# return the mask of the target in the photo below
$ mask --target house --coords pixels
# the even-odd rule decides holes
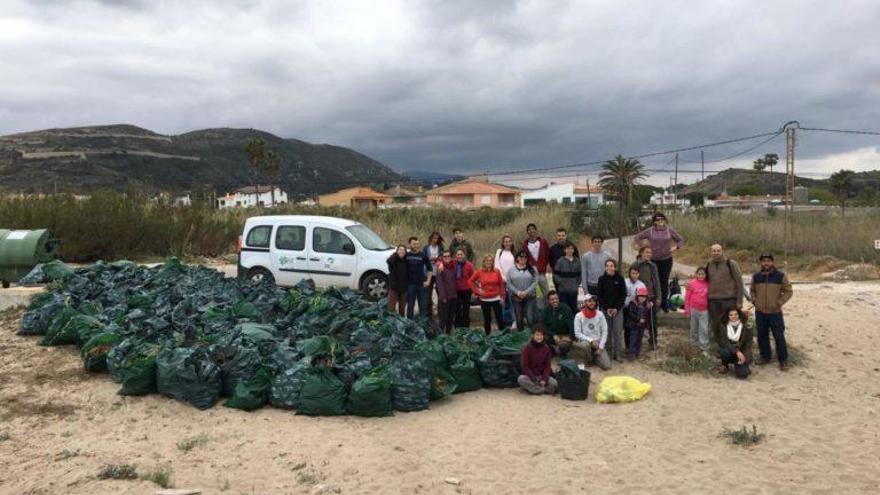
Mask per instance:
[[[404,187],[398,184],[385,190],[385,194],[386,194],[392,197],[392,201],[391,205],[396,206],[426,206],[426,195],[423,186],[420,185],[409,188]]]
[[[724,192],[714,200],[706,199],[703,205],[707,208],[720,208],[751,209],[766,208],[772,204],[784,205],[786,197],[778,195],[754,196],[744,195],[746,196],[731,196]]]
[[[352,208],[354,210],[370,210],[383,206],[392,202],[392,196],[374,190],[368,187],[352,187],[331,193],[318,196],[318,205],[323,206],[344,206]]]
[[[288,203],[287,193],[283,191],[278,187],[261,186],[248,186],[240,188],[235,191],[217,199],[217,205],[218,209],[241,207],[268,206],[272,206],[272,189],[274,189],[274,205],[280,205]]]
[[[686,198],[677,196],[676,194],[663,191],[665,192],[652,194],[649,200],[649,204],[653,206],[671,206],[675,205],[681,208],[686,208],[690,207],[690,200]]]
[[[590,208],[595,208],[605,203],[605,194],[601,187],[594,185],[579,184],[572,182],[558,184],[552,183],[540,188],[528,191],[522,194],[522,206],[546,203],[573,204],[589,204]]]
[[[513,188],[476,179],[468,179],[438,187],[427,192],[426,197],[427,204],[433,206],[446,206],[458,208],[497,207],[519,207],[521,203],[521,191]]]

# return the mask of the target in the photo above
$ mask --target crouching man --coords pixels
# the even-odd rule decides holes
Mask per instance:
[[[611,370],[611,362],[608,354],[605,350],[608,334],[607,322],[602,312],[596,308],[598,307],[596,296],[589,294],[581,311],[575,316],[574,325],[575,336],[576,340],[574,346],[586,352],[585,364],[595,363],[603,370]]]
[[[533,332],[531,340],[525,345],[521,353],[521,365],[523,374],[519,376],[518,383],[522,389],[531,394],[539,395],[544,394],[552,394],[556,392],[557,386],[556,380],[550,376],[552,351],[545,341],[544,331],[540,327],[536,327]]]

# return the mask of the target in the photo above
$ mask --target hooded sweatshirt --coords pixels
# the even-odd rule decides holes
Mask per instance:
[[[542,380],[546,382],[550,376],[552,354],[550,348],[545,342],[537,343],[532,338],[523,348],[521,354],[521,361],[522,373],[534,381]]]
[[[579,311],[575,317],[574,326],[576,340],[589,342],[598,341],[600,348],[605,348],[608,332],[607,323],[604,315],[600,310],[590,311],[585,307],[583,310]]]
[[[692,310],[705,311],[708,309],[708,291],[709,285],[706,280],[693,279],[688,283],[685,295],[684,308],[685,315],[689,315]]]

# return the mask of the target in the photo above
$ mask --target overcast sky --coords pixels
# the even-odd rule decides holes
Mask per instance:
[[[396,168],[448,172],[497,171],[593,161],[620,153],[631,155],[771,131],[794,118],[806,126],[880,130],[880,1],[719,1],[715,2],[655,1],[362,1],[232,2],[3,0],[0,12],[0,134],[54,127],[130,122],[168,135],[208,127],[255,127],[283,136],[352,147]],[[818,174],[846,167],[858,170],[880,168],[880,137],[800,133],[798,171]],[[747,164],[764,152],[785,153],[782,137],[736,160],[707,165],[707,169]],[[717,160],[761,142],[755,141],[706,150],[706,160]],[[670,156],[643,160],[652,169],[664,168]],[[685,160],[699,161],[699,152],[682,154],[682,170]]]

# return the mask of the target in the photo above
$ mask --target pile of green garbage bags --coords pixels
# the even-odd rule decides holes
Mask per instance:
[[[529,341],[528,331],[504,331],[487,337],[481,328],[464,328],[435,336],[427,321],[411,321],[387,310],[385,301],[372,302],[348,289],[329,288],[319,291],[309,279],[286,291],[268,282],[252,282],[231,278],[207,267],[185,265],[173,257],[160,266],[147,267],[126,261],[97,263],[74,270],[56,263],[47,271],[65,274],[52,279],[45,292],[35,297],[23,317],[19,335],[41,335],[40,346],[76,345],[88,372],[107,372],[120,385],[119,394],[137,396],[158,393],[206,410],[225,397],[224,406],[249,411],[268,405],[306,415],[390,416],[395,411],[427,410],[430,402],[484,387],[515,387],[520,370],[520,350]]]

